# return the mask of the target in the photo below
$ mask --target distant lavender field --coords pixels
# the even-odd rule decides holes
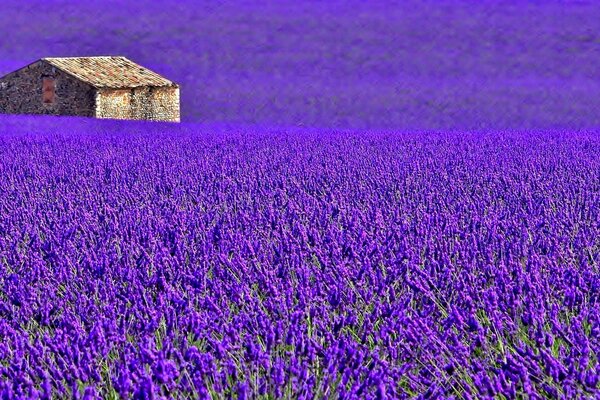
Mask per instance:
[[[455,1],[445,5],[430,1],[346,1],[308,2],[280,1],[255,2],[251,1],[203,2],[182,0],[77,2],[69,0],[3,0],[0,16],[0,30],[7,38],[0,43],[0,74],[44,56],[123,55],[163,73],[182,84],[182,110],[184,120],[190,121],[368,128],[549,128],[594,127],[600,126],[598,68],[600,57],[599,8],[596,2],[572,2],[546,1],[534,6],[512,1],[501,5],[491,2]]]
[[[53,0],[3,1],[0,18],[0,75],[43,56],[123,54],[183,84],[183,124],[0,115],[0,395],[7,398],[302,398],[600,398],[600,84],[598,80],[600,7],[590,3],[506,4],[391,2],[264,3],[240,2],[199,6],[190,1],[79,3]]]

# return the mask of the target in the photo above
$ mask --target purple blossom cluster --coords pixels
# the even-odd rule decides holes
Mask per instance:
[[[59,119],[6,118],[0,139],[0,388],[3,398],[282,398],[470,398],[507,397],[591,398],[600,396],[600,133],[592,131],[518,132],[399,132],[209,128],[185,124],[177,126]]]

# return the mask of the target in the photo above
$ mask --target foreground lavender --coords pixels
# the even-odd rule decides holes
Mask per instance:
[[[568,398],[600,395],[599,382],[600,135],[596,133],[372,133],[224,131],[211,133],[189,126],[159,132],[161,127],[134,125],[127,133],[106,123],[95,130],[120,133],[3,133],[0,140],[0,389],[4,397],[88,396],[247,397],[367,397],[455,396],[468,398],[525,393]]]

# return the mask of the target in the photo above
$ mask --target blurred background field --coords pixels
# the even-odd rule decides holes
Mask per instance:
[[[3,1],[0,19],[0,75],[44,56],[124,55],[182,84],[182,110],[184,122],[260,124],[363,128],[587,128],[600,125],[598,67],[600,58],[599,7],[593,2],[540,2],[536,4],[459,1],[442,4],[430,1],[388,1],[268,2],[125,1],[76,2],[64,0]]]

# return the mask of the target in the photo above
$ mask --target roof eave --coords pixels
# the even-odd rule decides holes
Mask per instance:
[[[177,88],[181,87],[177,84],[173,83],[174,84],[156,85],[147,84],[149,85],[143,85],[117,86],[94,86],[98,89],[111,90],[123,90],[141,88],[147,87],[158,88]]]

